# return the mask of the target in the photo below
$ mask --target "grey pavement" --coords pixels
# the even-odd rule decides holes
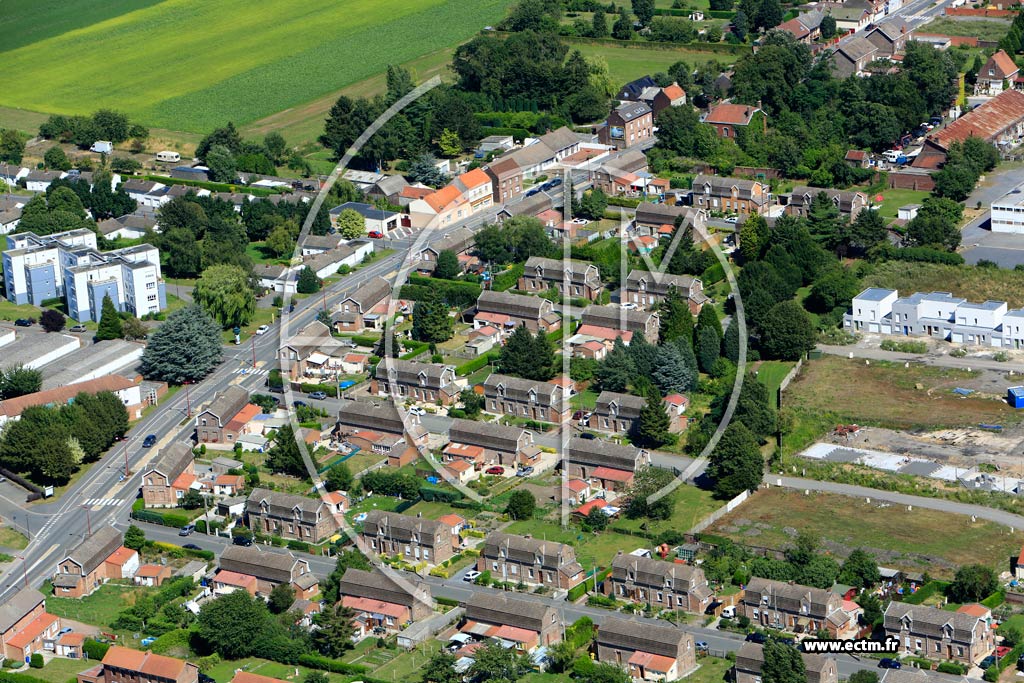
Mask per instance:
[[[866,348],[856,345],[837,346],[820,344],[816,348],[826,354],[848,357],[852,354],[854,358],[895,362],[921,363],[941,367],[976,370],[988,370],[1003,373],[1024,371],[1024,364],[1012,362],[1002,362],[974,357],[957,358],[946,354],[916,354],[890,351],[886,351],[876,347]]]
[[[988,175],[973,191],[966,201],[966,206],[973,207],[979,203],[987,210],[962,229],[961,254],[967,263],[974,264],[983,259],[995,262],[1002,268],[1012,268],[1017,265],[1024,264],[1024,236],[994,233],[990,230],[990,213],[986,208],[993,202],[1024,182],[1024,166],[1016,165],[997,169]]]

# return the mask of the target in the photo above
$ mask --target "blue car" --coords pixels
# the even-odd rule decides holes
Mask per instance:
[[[155,445],[157,438],[155,434],[151,434],[146,436],[142,444],[143,448],[149,448]]]

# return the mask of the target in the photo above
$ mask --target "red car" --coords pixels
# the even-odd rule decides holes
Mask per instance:
[[[486,474],[491,475],[503,475],[505,471],[503,467],[499,466],[492,466],[485,471]]]
[[[368,237],[371,238],[375,239],[379,239],[383,238],[383,233],[379,231],[372,231],[368,233]]]

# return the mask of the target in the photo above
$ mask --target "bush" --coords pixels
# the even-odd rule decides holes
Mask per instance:
[[[90,639],[86,639],[83,644],[83,653],[91,660],[98,661],[102,660],[110,646],[109,644]]]
[[[906,353],[923,354],[927,352],[927,344],[922,341],[900,341],[889,339],[881,341],[880,347],[882,350]]]
[[[315,669],[341,674],[358,674],[367,673],[370,669],[360,665],[350,664],[334,659],[318,655],[306,653],[299,656],[297,662],[300,665]]]
[[[957,675],[963,675],[967,673],[967,669],[960,664],[952,661],[945,661],[938,664],[936,670],[941,673]]]
[[[44,661],[43,657],[41,653],[36,652],[31,655],[29,665],[32,668],[37,669],[41,669],[44,665]]]
[[[297,540],[287,540],[287,548],[291,550],[295,550],[303,552],[309,552],[310,548],[309,544],[305,542]]]
[[[465,376],[473,373],[489,364],[497,362],[501,354],[495,350],[460,365],[456,366],[456,374],[459,376]]]

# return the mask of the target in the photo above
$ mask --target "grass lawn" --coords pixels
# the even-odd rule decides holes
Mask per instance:
[[[906,189],[897,189],[887,189],[881,192],[883,199],[879,209],[880,215],[884,218],[890,220],[896,219],[899,207],[909,204],[919,204],[931,194],[929,192]],[[869,199],[872,203],[877,195],[873,195]]]
[[[570,43],[570,49],[577,49],[586,57],[591,58],[600,57],[607,62],[610,76],[613,82],[623,83],[657,71],[664,71],[673,64],[681,60],[691,65],[702,64],[711,60],[730,64],[737,58],[727,53],[699,52],[687,49],[665,49],[638,47],[620,47],[612,45],[592,45],[581,43]]]
[[[535,538],[549,540],[573,545],[576,550],[577,559],[584,568],[590,571],[595,564],[599,566],[608,566],[618,551],[630,552],[635,549],[650,544],[645,538],[633,537],[608,531],[597,534],[583,532],[578,528],[573,526],[563,527],[555,521],[535,520],[515,521],[505,529],[507,533],[523,535],[530,534]]]
[[[403,514],[414,516],[420,515],[425,518],[430,519],[437,519],[447,514],[455,513],[465,518],[470,511],[454,509],[449,503],[421,501],[421,500],[404,512]]]
[[[948,17],[940,17],[928,23],[923,30],[932,33],[954,36],[976,37],[983,41],[998,41],[1007,34],[1011,22],[1005,21],[976,19],[964,20]]]
[[[224,661],[202,672],[212,677],[218,683],[226,683],[234,677],[236,669],[242,669],[248,672],[279,679],[298,682],[303,681],[312,670],[301,666],[288,665],[258,658],[253,657],[239,660]],[[331,683],[339,683],[350,680],[350,675],[328,674]],[[298,677],[295,676],[296,669],[299,673]]]
[[[876,554],[881,565],[928,571],[934,576],[952,576],[955,566],[974,562],[996,567],[1002,567],[1010,555],[1018,551],[1024,536],[1024,531],[1011,533],[1007,527],[988,521],[971,522],[971,517],[919,508],[909,511],[903,506],[868,503],[862,499],[822,493],[805,495],[801,492],[773,488],[759,490],[745,503],[712,526],[707,533],[731,538],[738,542],[783,550],[793,539],[783,529],[787,527],[807,532],[836,548],[854,549],[862,547]]]
[[[940,264],[889,262],[878,265],[862,282],[863,286],[886,287],[908,292],[949,291],[955,296],[963,297],[973,301],[1006,300],[1010,308],[1024,307],[1024,272],[1004,269],[989,269],[966,266],[949,266]]]
[[[796,364],[792,362],[778,361],[763,361],[758,364],[754,368],[757,373],[758,380],[767,387],[773,404],[778,408],[778,389],[782,381],[785,377]]]
[[[596,401],[598,397],[598,393],[589,387],[587,390],[578,393],[572,396],[570,400],[571,406],[576,409],[594,410],[596,406]]]
[[[26,673],[34,677],[53,683],[65,683],[76,678],[77,674],[89,668],[94,663],[84,661],[80,659],[71,659],[60,657],[54,657],[49,659],[42,669],[30,669],[18,673]]]
[[[0,299],[0,320],[8,321],[12,321],[18,318],[30,318],[37,319],[41,312],[41,309],[31,305],[17,305],[5,299]]]
[[[380,454],[374,453],[371,451],[362,451],[343,461],[347,464],[352,474],[354,475],[386,458]]]
[[[107,107],[125,112],[141,123],[203,133],[230,120],[243,125],[301,105],[384,71],[386,65],[405,62],[456,45],[502,17],[511,0],[482,0],[468,4],[457,0],[356,0],[344,3],[314,0],[297,12],[288,0],[266,0],[255,13],[241,0],[208,3],[190,0],[138,3],[116,0],[112,9],[69,13],[60,3],[48,2],[37,12],[20,12],[21,6],[31,6],[31,0],[21,0],[4,14],[12,18],[0,27],[0,44],[19,46],[4,53],[8,70],[21,76],[0,95],[3,105],[36,111],[79,115]],[[40,24],[35,40],[12,40]],[[73,60],[76,65],[75,75],[59,65]],[[55,14],[65,17],[57,27]],[[94,5],[80,0],[73,5]]]
[[[360,513],[376,509],[387,511],[394,510],[402,501],[394,497],[372,495],[352,506],[350,511],[345,515],[351,520]]]
[[[250,242],[246,249],[246,253],[254,263],[261,264],[275,264],[280,263],[287,264],[288,258],[280,259],[268,250],[265,246],[265,242]]]
[[[118,615],[122,610],[134,604],[139,596],[156,591],[156,589],[109,583],[103,585],[90,595],[80,599],[53,597],[47,597],[47,611],[55,615],[106,628]]]
[[[673,494],[675,501],[672,517],[668,520],[656,521],[641,519],[629,519],[623,518],[614,522],[614,526],[634,530],[639,530],[645,522],[648,532],[656,534],[664,531],[673,530],[685,532],[725,503],[714,499],[712,493],[691,485],[681,485]],[[638,537],[638,541],[645,540]]]
[[[19,550],[23,549],[27,547],[28,541],[24,535],[12,528],[6,527],[0,527],[0,547]]]
[[[976,395],[965,398],[956,397],[951,390],[977,374],[964,370],[912,364],[908,368],[901,364],[873,360],[869,366],[862,361],[827,355],[808,362],[783,395],[783,406],[796,414],[795,430],[786,436],[783,443],[785,452],[795,452],[836,424],[855,423],[902,429],[934,429],[990,423],[1005,424],[1019,420],[1014,410],[1001,401]]]
[[[699,667],[696,671],[685,678],[688,683],[723,683],[729,680],[728,674],[733,665],[733,661],[723,658],[707,656],[698,658]]]

